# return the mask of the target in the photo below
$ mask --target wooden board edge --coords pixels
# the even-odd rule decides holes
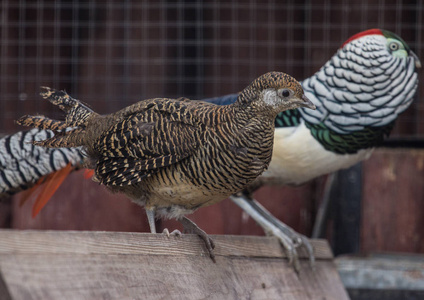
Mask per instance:
[[[150,255],[207,255],[203,242],[195,235],[184,235],[180,237],[170,236],[169,238],[162,234],[141,233],[133,232],[110,232],[88,231],[66,231],[18,230],[2,229],[0,233],[0,254],[17,253],[37,255],[49,253],[54,254],[60,253],[75,254],[127,254]],[[216,244],[215,255],[228,256],[267,257],[283,258],[287,257],[283,248],[275,237],[229,235],[211,235]],[[333,260],[333,255],[326,240],[311,240],[317,260]],[[299,255],[300,259],[308,259],[307,252],[300,248]]]

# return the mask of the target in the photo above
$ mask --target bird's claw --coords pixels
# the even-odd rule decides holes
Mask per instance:
[[[296,271],[297,272],[301,271],[300,270],[300,266],[298,252],[296,248],[299,246],[294,243],[293,239],[289,237],[279,230],[277,229],[271,232],[267,232],[267,235],[276,236],[279,241],[285,250],[287,257],[289,265],[292,265]]]
[[[297,236],[293,238],[292,241],[294,245],[295,249],[296,248],[300,247],[303,243],[303,241],[301,237]]]
[[[208,250],[210,258],[211,258],[214,263],[216,263],[216,261],[215,256],[213,251],[215,247],[215,244],[213,240],[208,236],[205,237],[201,236],[200,236],[204,241],[207,250]]]
[[[215,256],[213,251],[215,247],[215,244],[213,240],[207,235],[205,231],[198,227],[194,222],[189,219],[185,217],[184,217],[179,221],[183,224],[184,230],[184,231],[188,233],[197,234],[203,240],[210,257],[214,263],[216,263]]]
[[[287,226],[283,224],[285,227],[277,226],[273,227],[272,230],[267,230],[267,235],[273,236],[277,237],[280,243],[284,248],[286,252],[289,264],[293,266],[296,272],[300,272],[300,265],[298,249],[305,248],[308,257],[312,268],[313,266],[314,268],[315,260],[313,248],[308,238],[296,232]]]

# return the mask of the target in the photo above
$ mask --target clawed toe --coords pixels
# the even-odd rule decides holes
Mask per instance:
[[[182,235],[181,231],[177,229],[174,230],[169,234],[177,237],[181,237]]]
[[[179,221],[183,224],[184,230],[184,232],[196,234],[204,241],[205,245],[210,257],[214,263],[216,263],[215,256],[213,252],[214,247],[215,249],[215,244],[211,238],[200,228],[192,221],[189,219],[185,217],[184,217]]]
[[[277,237],[280,243],[285,250],[288,260],[289,264],[292,265],[296,272],[300,271],[299,249],[303,248],[306,250],[312,269],[314,266],[315,260],[313,248],[308,238],[296,232],[285,224],[281,223],[276,226],[273,224],[268,224],[268,227],[266,229],[266,235],[273,236]]]
[[[172,234],[172,236],[181,237],[182,235],[182,233],[177,229],[174,230],[170,233],[168,229],[166,228],[161,232],[164,234],[169,238]]]
[[[298,249],[304,248],[307,253],[311,267],[314,268],[315,264],[315,259],[313,247],[310,242],[308,238],[304,236],[293,231],[292,233],[288,235],[280,233],[274,234],[279,240],[285,249],[288,257],[289,263],[293,265],[294,269],[298,272],[300,271],[300,266]]]
[[[166,227],[164,230],[163,228],[162,234],[164,234],[169,238],[170,237],[170,233],[168,229]]]
[[[296,247],[303,247],[307,251],[307,255],[309,258],[310,265],[313,269],[315,266],[315,259],[314,250],[312,245],[307,237],[300,234],[299,233],[297,238],[300,239],[300,243],[298,243]]]

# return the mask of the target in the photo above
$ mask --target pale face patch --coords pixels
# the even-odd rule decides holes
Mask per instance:
[[[275,89],[267,89],[262,92],[263,94],[263,100],[266,105],[273,106],[273,107],[278,106],[281,101],[279,98]]]
[[[389,51],[395,57],[405,58],[408,56],[408,52],[405,49],[402,43],[397,40],[389,38],[387,40],[387,47]]]
[[[271,89],[265,89],[262,93],[262,100],[265,105],[274,109],[280,110],[285,109],[294,109],[300,107],[300,103],[305,102],[295,96],[293,90],[286,88],[277,90],[269,88]]]

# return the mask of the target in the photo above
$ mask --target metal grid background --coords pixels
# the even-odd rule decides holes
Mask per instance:
[[[294,1],[157,1],[117,1],[31,1],[1,0],[0,86],[0,133],[8,133],[21,129],[12,122],[22,115],[35,112],[59,117],[60,113],[38,97],[39,86],[49,86],[59,89],[65,89],[73,96],[82,100],[101,113],[111,112],[142,99],[153,97],[176,97],[183,96],[197,99],[237,92],[258,76],[270,70],[284,71],[300,79],[308,77],[320,68],[351,35],[368,28],[382,28],[398,33],[424,61],[424,1],[391,1],[387,0],[369,1],[346,0]],[[424,138],[423,104],[417,100],[401,117],[391,137]],[[424,94],[422,83],[417,98]],[[424,72],[420,69],[420,80]]]

